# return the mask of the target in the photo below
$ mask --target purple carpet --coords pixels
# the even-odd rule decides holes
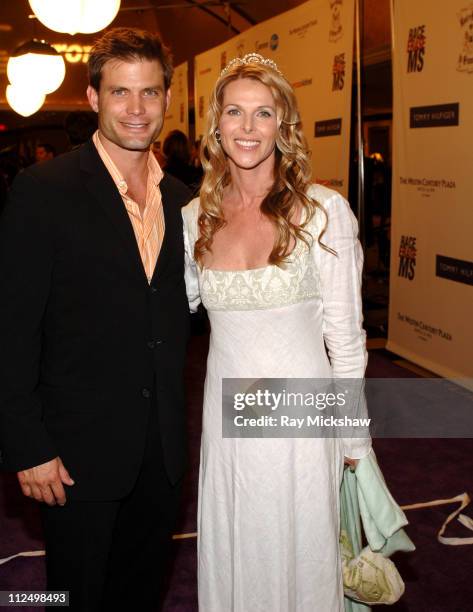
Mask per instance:
[[[416,553],[397,554],[394,559],[406,584],[406,593],[400,602],[389,609],[398,612],[473,612],[473,546],[446,546],[437,542],[436,533],[455,505],[407,512],[410,523],[407,531],[417,547]],[[377,457],[393,495],[401,505],[454,496],[465,491],[473,495],[473,440],[435,440],[431,439],[399,440],[382,439],[374,442]],[[196,501],[203,384],[208,337],[201,335],[192,337],[187,370],[189,433],[191,464],[185,485],[185,495],[177,533],[196,532]],[[43,545],[37,507],[34,502],[23,498],[13,475],[4,474],[0,476],[0,559],[21,551],[42,549]],[[169,587],[163,610],[167,612],[191,612],[197,610],[196,584],[196,539],[174,541],[174,557],[170,566]],[[45,582],[44,557],[36,558],[18,558],[0,566],[0,590],[28,590],[43,589]],[[416,376],[391,362],[394,356],[383,350],[370,351],[368,377],[411,377]],[[455,521],[449,526],[447,536],[470,536],[471,532]],[[473,504],[464,512],[473,518]],[[22,610],[38,611],[42,608],[26,608]]]

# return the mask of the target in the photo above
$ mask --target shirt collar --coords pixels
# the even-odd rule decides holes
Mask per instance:
[[[104,147],[99,137],[99,129],[92,135],[92,140],[96,148],[98,153],[114,181],[121,195],[126,195],[128,188],[126,181]],[[150,151],[149,151],[147,164],[149,173],[148,184],[151,180],[151,184],[157,187],[163,178],[163,172],[154,154]]]

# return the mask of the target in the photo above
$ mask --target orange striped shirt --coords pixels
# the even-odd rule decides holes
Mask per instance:
[[[149,283],[152,277],[163,241],[165,228],[162,200],[159,184],[163,177],[163,173],[153,153],[149,151],[148,162],[148,176],[145,206],[142,217],[138,204],[127,195],[128,188],[127,183],[101,143],[97,129],[92,138],[93,142],[103,162],[115,183],[124,203],[133,228],[145,272]]]

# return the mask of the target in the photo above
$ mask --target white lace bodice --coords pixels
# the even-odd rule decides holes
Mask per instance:
[[[319,296],[319,284],[315,263],[311,257],[309,250],[303,242],[299,242],[291,255],[291,259],[284,268],[272,265],[255,269],[236,271],[218,271],[204,268],[200,274],[200,293],[204,306],[209,310],[254,310],[282,306],[301,302]]]
[[[275,316],[270,310],[313,301],[315,310],[321,313],[321,326],[324,341],[327,346],[334,377],[363,377],[367,360],[365,346],[365,333],[362,327],[361,281],[363,258],[361,246],[357,238],[358,225],[347,201],[337,192],[319,185],[312,185],[308,194],[324,207],[328,220],[322,239],[323,243],[334,250],[334,254],[322,248],[318,242],[318,238],[325,224],[325,215],[318,209],[306,228],[313,238],[310,250],[303,241],[298,241],[286,267],[270,265],[261,268],[238,271],[220,271],[198,267],[194,259],[194,246],[198,236],[199,199],[195,199],[183,209],[185,250],[186,258],[186,285],[191,310],[195,312],[200,300],[207,309],[212,320],[212,313],[235,312],[247,313],[268,311],[269,323]]]
[[[315,259],[307,245],[302,241],[298,241],[285,267],[270,265],[260,268],[245,270],[215,270],[207,268],[199,269],[193,260],[193,252],[198,230],[199,199],[194,199],[183,211],[185,225],[186,265],[186,280],[191,306],[197,307],[200,298],[207,310],[253,310],[278,307],[297,303],[320,296],[320,286]],[[318,225],[323,221],[319,212],[307,228],[315,241],[320,231]]]

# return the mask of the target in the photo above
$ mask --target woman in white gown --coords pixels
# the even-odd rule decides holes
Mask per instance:
[[[254,54],[230,62],[219,78],[210,101],[207,135],[203,142],[205,177],[200,197],[183,209],[186,250],[186,280],[191,309],[201,300],[209,313],[211,332],[205,388],[198,507],[198,571],[199,609],[203,612],[338,612],[344,609],[339,542],[339,491],[345,458],[359,459],[370,451],[370,440],[222,438],[222,378],[359,378],[364,376],[366,357],[360,290],[362,253],[357,237],[357,224],[347,202],[336,192],[310,183],[309,163],[293,89],[272,62]]]

